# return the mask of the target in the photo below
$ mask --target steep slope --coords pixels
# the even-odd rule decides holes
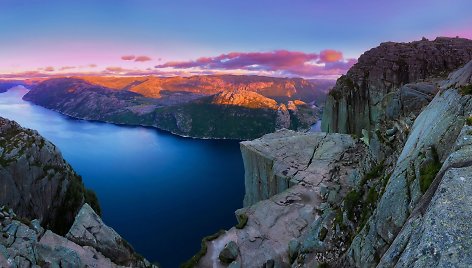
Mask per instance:
[[[0,267],[34,267],[38,265],[42,267],[116,267],[123,265],[129,267],[153,267],[150,263],[135,253],[131,246],[112,229],[104,224],[95,211],[101,213],[97,198],[91,190],[85,189],[80,177],[63,158],[55,146],[43,138],[35,131],[23,128],[16,123],[0,117]]]
[[[266,135],[259,139],[240,143],[246,172],[245,179],[246,196],[244,202],[247,207],[236,211],[239,224],[209,241],[204,241],[206,249],[200,259],[196,256],[189,263],[194,263],[198,267],[226,267],[231,262],[242,267],[287,267],[296,257],[296,250],[301,246],[300,241],[322,227],[315,221],[321,217],[320,212],[329,207],[329,204],[338,204],[365,171],[361,168],[365,162],[357,156],[364,154],[366,147],[361,143],[356,143],[350,135],[318,133],[300,133],[285,130]],[[236,247],[235,254],[229,260],[221,257],[231,243]],[[324,218],[331,221],[337,212],[331,210]]]
[[[84,202],[92,203],[95,209],[100,212],[94,192],[84,189],[81,179],[63,159],[60,153],[54,145],[45,140],[35,131],[23,128],[14,122],[0,117],[0,204],[5,205],[15,210],[20,217],[33,218],[39,219],[45,227],[49,228],[61,234],[67,232],[76,214]]]
[[[380,108],[385,118],[377,123],[375,130],[363,131],[363,139],[341,141],[339,133],[320,133],[301,137],[299,133],[282,132],[268,135],[254,141],[241,143],[246,175],[246,207],[236,212],[239,222],[236,227],[205,240],[203,251],[192,260],[200,267],[225,267],[241,265],[245,267],[464,267],[470,266],[472,225],[470,219],[472,179],[471,173],[472,77],[472,60],[445,79],[431,83],[412,81],[391,93]],[[313,156],[306,152],[314,149]]]
[[[202,96],[191,93],[180,93],[158,99],[144,97],[138,94],[124,90],[119,91],[91,84],[80,79],[70,78],[60,78],[47,80],[35,86],[24,96],[25,100],[76,118],[109,122],[121,124],[151,126],[166,130],[179,135],[202,138],[221,138],[242,139],[255,138],[274,131],[279,128],[308,129],[317,119],[318,111],[316,107],[300,101],[290,101],[289,109],[283,104],[279,104],[274,100],[263,96],[255,92],[244,90],[223,91],[212,96]]]
[[[182,105],[165,107],[155,110],[157,126],[162,129],[185,136],[200,137],[217,137],[242,139],[255,138],[282,128],[301,130],[307,130],[317,119],[317,108],[308,105],[302,102],[298,102],[298,105],[292,105],[291,110],[287,109],[286,104],[279,104],[275,101],[265,97],[257,93],[243,90],[236,91],[225,91],[212,96],[187,103]]]
[[[322,123],[322,130],[328,132],[351,133],[358,135],[362,135],[362,129],[369,130],[375,129],[375,125],[384,118],[385,110],[382,106],[384,99],[389,93],[397,91],[401,86],[410,83],[419,82],[425,80],[434,82],[434,78],[444,78],[449,73],[472,59],[472,40],[458,38],[438,38],[433,41],[424,40],[408,43],[399,43],[387,42],[364,53],[346,75],[338,79],[335,88],[329,93],[324,112]]]

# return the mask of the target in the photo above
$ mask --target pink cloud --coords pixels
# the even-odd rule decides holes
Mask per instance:
[[[130,61],[135,59],[137,57],[133,55],[125,55],[120,58],[123,60]]]
[[[75,66],[64,66],[59,69],[59,70],[63,71],[64,70],[68,70],[78,68]]]
[[[45,66],[44,71],[48,72],[52,72],[55,71],[54,67],[50,66],[47,67],[46,68]]]
[[[192,61],[168,62],[154,67],[157,68],[171,68],[176,70],[181,69],[194,69],[215,71],[222,70],[242,70],[256,72],[269,72],[270,75],[283,76],[292,76],[313,77],[323,75],[340,75],[345,73],[357,61],[354,59],[344,59],[341,52],[333,50],[324,50],[319,55],[315,53],[307,53],[294,51],[280,50],[269,52],[256,52],[248,53],[234,52],[213,57],[202,57]]]
[[[146,56],[139,56],[135,58],[135,61],[138,62],[142,62],[151,61],[152,59],[150,57]]]
[[[112,67],[107,67],[106,70],[107,71],[115,73],[120,73],[129,71],[130,70],[120,67],[110,66]]]
[[[334,50],[324,50],[320,52],[320,61],[323,62],[335,62],[339,61],[343,59],[343,55],[342,52]]]
[[[88,67],[93,68],[97,67],[97,65],[95,64],[89,64]]]

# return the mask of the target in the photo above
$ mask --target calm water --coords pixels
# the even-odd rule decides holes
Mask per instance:
[[[19,86],[5,93],[0,94],[0,116],[17,121],[22,126],[34,129],[59,147],[64,157],[83,178],[86,186],[94,190],[99,198],[105,223],[112,227],[133,245],[137,251],[152,261],[157,261],[165,267],[176,267],[199,250],[201,238],[214,233],[220,229],[228,229],[236,223],[234,211],[242,206],[244,191],[244,172],[238,142],[185,139],[149,128],[115,126],[115,125],[70,119],[57,113],[26,102],[21,99],[27,90]]]

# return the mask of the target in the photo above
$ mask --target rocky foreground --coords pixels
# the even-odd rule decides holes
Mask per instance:
[[[43,138],[35,131],[23,128],[13,121],[0,118],[0,259],[0,267],[154,267],[134,251],[131,246],[112,229],[104,224],[95,211],[100,212],[98,201],[93,192],[85,188],[80,178],[65,161],[55,146]]]
[[[256,140],[241,143],[246,173],[245,182],[246,188],[245,207],[236,212],[239,224],[233,228],[204,239],[202,251],[188,262],[186,266],[208,267],[471,267],[472,203],[472,61],[465,62],[472,54],[469,40],[440,38],[434,41],[423,41],[404,44],[389,43],[381,45],[377,54],[366,53],[373,64],[387,58],[392,69],[386,67],[385,72],[377,72],[379,64],[366,65],[366,59],[359,60],[360,65],[370,75],[368,80],[356,80],[350,85],[343,82],[347,77],[339,78],[338,85],[342,84],[343,92],[336,88],[332,94],[339,100],[359,100],[377,90],[384,93],[375,95],[378,101],[363,103],[360,110],[351,102],[337,101],[338,112],[329,118],[329,132],[341,130],[350,134],[326,133],[300,133],[285,131],[270,134]],[[441,61],[434,73],[418,75],[416,66],[428,66]],[[410,53],[415,46],[425,49],[417,58]],[[346,124],[338,124],[341,113],[342,108],[346,110]],[[392,84],[391,76],[397,77],[399,69],[404,78]],[[457,64],[458,69],[449,74],[440,74],[451,70]],[[373,111],[382,117],[365,116]],[[379,84],[388,85],[388,89],[379,89]],[[360,69],[356,64],[348,74]],[[360,119],[359,126],[349,120]]]

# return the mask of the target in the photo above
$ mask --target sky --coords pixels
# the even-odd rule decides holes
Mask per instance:
[[[425,37],[432,39],[438,36],[460,36],[472,39],[472,0],[329,0],[173,0],[165,1],[153,0],[0,0],[0,78],[88,74],[105,75],[181,75],[225,73],[314,78],[335,78],[346,72],[363,52],[385,41],[413,41]]]

